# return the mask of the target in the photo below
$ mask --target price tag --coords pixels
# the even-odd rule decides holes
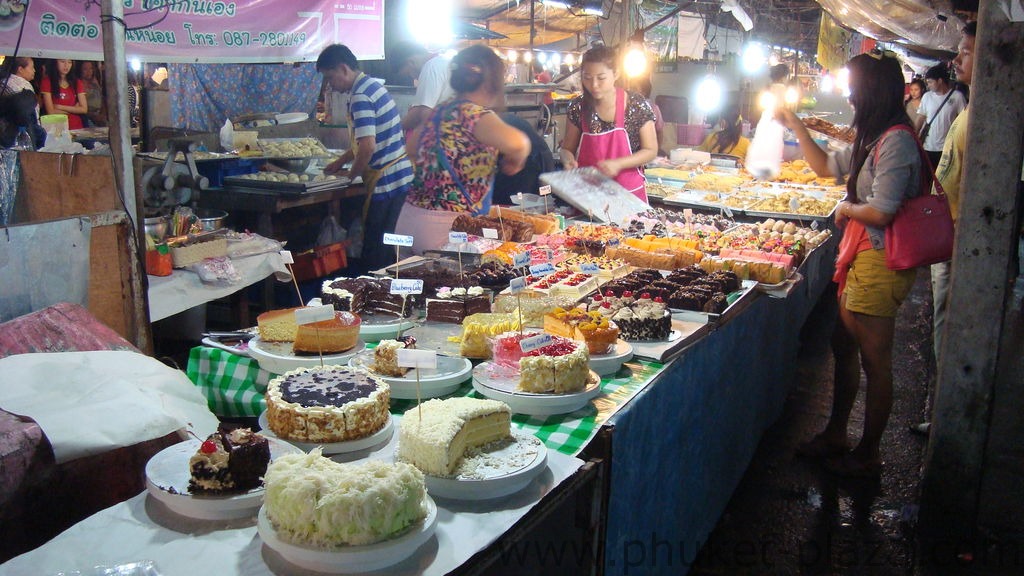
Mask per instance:
[[[292,254],[289,250],[281,250],[280,254],[284,264],[294,264],[294,260]]]
[[[509,287],[511,294],[517,294],[521,292],[525,289],[526,285],[526,281],[525,277],[517,277],[511,279]]]
[[[497,239],[499,238],[497,229],[489,228],[483,228],[482,231],[483,237],[487,239]]]
[[[816,231],[818,230],[819,226],[818,222],[819,221],[815,220],[811,222],[810,226],[811,230]]]
[[[423,279],[396,279],[391,281],[390,290],[390,294],[421,294],[423,290]]]
[[[311,306],[297,309],[294,313],[296,324],[301,325],[334,319],[335,315],[335,311],[333,305],[323,305],[321,306]]]
[[[733,213],[730,208],[731,207],[725,206],[723,206],[723,211],[725,215],[729,218],[733,218]]]
[[[405,246],[409,247],[413,246],[414,237],[412,236],[385,233],[383,236],[383,243],[386,245],[401,246]]]
[[[468,242],[468,234],[465,232],[449,232],[449,242],[455,244],[459,244]]]
[[[524,338],[520,341],[521,350],[525,353],[538,349],[551,344],[552,340],[552,336],[546,333],[542,333],[535,336]]]
[[[529,265],[531,261],[531,256],[529,252],[519,252],[514,255],[513,260],[513,266],[516,268],[521,268]]]
[[[684,218],[688,220],[692,218],[693,216],[693,210],[688,208],[683,210],[683,214]]]
[[[402,367],[420,369],[435,369],[437,365],[436,359],[437,357],[436,351],[432,350],[412,349],[407,349],[403,348],[397,350],[397,366]]]
[[[800,207],[800,203],[798,198],[794,197],[789,200],[789,207],[792,213],[798,213]]]
[[[545,263],[541,264],[535,265],[529,267],[531,275],[540,276],[545,276],[551,274],[555,271],[554,267],[549,263]]]
[[[601,269],[599,265],[595,263],[580,263],[579,268],[581,273],[586,274],[592,275],[599,274]]]
[[[547,196],[551,194],[552,190],[550,185],[544,185],[540,187],[539,188],[539,195],[543,197],[543,196]]]

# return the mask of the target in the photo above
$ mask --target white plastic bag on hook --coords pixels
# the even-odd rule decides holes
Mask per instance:
[[[780,173],[784,150],[784,126],[774,119],[773,113],[770,109],[763,112],[749,147],[745,165],[747,170],[758,179],[767,180],[774,180]]]

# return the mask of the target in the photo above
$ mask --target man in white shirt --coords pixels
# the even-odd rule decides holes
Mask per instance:
[[[922,98],[914,124],[919,133],[923,126],[931,122],[927,135],[923,141],[923,145],[931,161],[933,170],[938,166],[947,133],[953,121],[966,106],[966,100],[962,93],[954,89],[954,85],[950,81],[949,69],[945,63],[941,63],[927,70],[925,77],[928,90]]]
[[[397,47],[395,67],[399,74],[416,79],[416,93],[408,111],[402,121],[402,127],[407,135],[414,133],[429,117],[432,111],[442,102],[452,97],[454,93],[450,85],[450,60],[439,54],[432,54],[421,46],[409,44]]]

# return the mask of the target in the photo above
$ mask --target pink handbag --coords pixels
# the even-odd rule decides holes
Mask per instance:
[[[950,260],[952,256],[954,237],[954,226],[947,196],[933,173],[931,178],[922,177],[922,193],[917,197],[905,200],[887,227],[885,233],[886,264],[890,270],[906,270]],[[905,125],[897,125],[886,131],[903,130],[914,135],[921,158],[921,169],[932,173],[929,159],[916,135],[911,128]],[[934,183],[937,194],[931,194],[927,184]],[[875,155],[877,163],[878,147],[875,148]]]

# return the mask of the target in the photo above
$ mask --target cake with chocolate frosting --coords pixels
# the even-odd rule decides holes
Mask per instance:
[[[189,484],[189,492],[197,494],[219,494],[245,491],[262,486],[262,478],[270,461],[270,449],[266,438],[248,428],[239,428],[229,431],[219,430],[205,439],[189,462],[190,477]]]
[[[479,285],[468,288],[456,287],[457,288],[443,287],[438,289],[435,297],[426,299],[426,320],[432,321],[457,324],[461,324],[466,316],[478,313],[487,313],[491,311],[491,303],[488,295]]]
[[[377,279],[366,275],[354,278],[343,277],[330,280],[326,280],[322,283],[320,297],[323,305],[332,305],[337,311],[348,311],[361,315],[386,314],[398,317],[404,312],[405,316],[411,315],[413,311],[412,302],[405,302],[403,294],[390,294],[391,278]]]
[[[330,443],[354,440],[369,436],[378,431],[386,424],[389,414],[390,389],[387,383],[366,371],[339,366],[300,368],[273,379],[268,385],[266,396],[268,425],[275,435],[285,439],[306,442]]]
[[[639,298],[620,307],[611,317],[620,329],[622,338],[626,340],[639,341],[650,341],[667,340],[671,332],[671,314],[660,297],[652,299],[648,293],[642,293]]]

